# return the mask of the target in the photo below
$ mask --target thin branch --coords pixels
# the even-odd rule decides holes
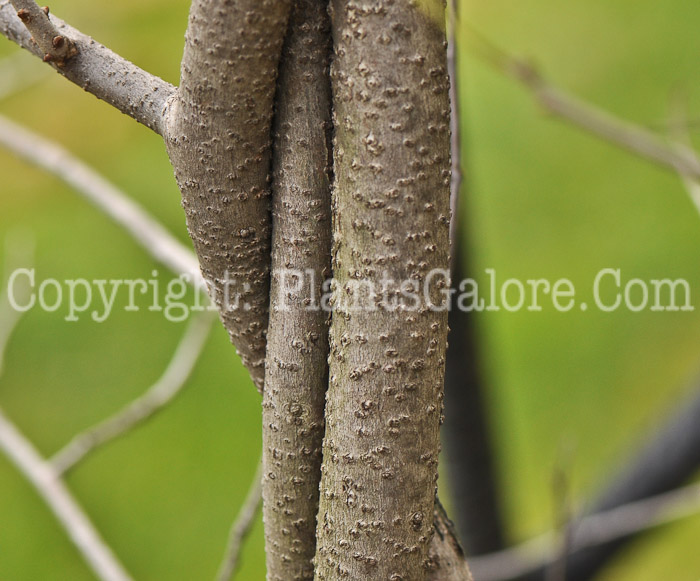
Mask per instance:
[[[8,299],[8,294],[6,289],[0,296],[0,376],[2,376],[4,369],[4,365],[5,355],[9,341],[24,313],[13,309]]]
[[[571,524],[571,535],[569,553],[615,541],[686,517],[697,516],[700,512],[700,484],[692,484],[676,490],[620,506],[607,511],[583,517]],[[549,532],[509,549],[470,559],[470,565],[478,581],[505,581],[524,577],[540,569],[557,557],[558,551],[551,549],[555,546],[556,534]]]
[[[33,262],[34,242],[33,236],[28,239],[11,232],[5,237],[5,274],[3,287],[0,291],[0,377],[3,373],[5,356],[8,344],[25,311],[19,311],[13,308],[10,300],[9,289],[7,284],[10,274],[15,268],[28,266],[27,262]],[[18,290],[15,286],[15,299],[25,300],[30,293],[30,288],[20,286]],[[21,296],[17,297],[18,292]]]
[[[156,260],[177,274],[186,274],[192,277],[190,281],[198,288],[203,288],[204,282],[199,271],[199,266],[194,254],[168,232],[165,228],[125,194],[83,162],[79,160],[60,146],[20,126],[6,118],[0,116],[0,144],[26,161],[41,168],[58,177],[75,189],[119,225],[124,228],[141,247]]]
[[[51,458],[50,462],[57,475],[62,475],[73,467],[87,455],[98,447],[126,433],[153,416],[171,402],[186,384],[202,352],[213,322],[213,314],[206,312],[193,319],[176,350],[168,366],[160,379],[141,396],[131,402],[116,414],[76,436],[62,449]]]
[[[0,448],[21,473],[27,478],[54,514],[97,577],[102,581],[130,581],[131,577],[125,570],[102,539],[92,523],[59,478],[57,478],[50,466],[40,456],[32,445],[5,416],[0,409]]]
[[[676,148],[679,155],[688,156],[693,155],[692,143],[688,127],[685,103],[676,98],[672,104],[671,116],[672,120],[668,132],[670,137],[675,140]],[[688,194],[699,212],[700,212],[700,180],[679,172],[679,175]]]
[[[241,549],[244,542],[252,528],[262,503],[262,462],[260,462],[257,469],[244,502],[231,528],[225,556],[217,575],[217,581],[228,581],[233,578],[238,568]]]
[[[444,457],[452,491],[453,513],[461,543],[470,556],[496,551],[504,547],[504,534],[499,499],[499,489],[493,463],[492,442],[486,406],[484,378],[481,372],[477,332],[473,315],[453,307],[448,314],[449,328],[445,383],[445,421],[442,432],[445,448]],[[467,193],[463,187],[461,114],[459,105],[458,40],[455,33],[458,21],[457,0],[450,0],[448,7],[448,43],[447,60],[450,77],[452,178],[451,183],[451,214],[450,232],[452,279],[458,281],[465,279],[469,268],[466,264],[463,242],[468,237],[460,222],[459,207]]]
[[[10,0],[0,0],[0,33],[23,48],[43,59],[48,53],[39,43],[50,35],[47,22],[59,37],[73,40],[79,53],[68,60],[49,63],[67,79],[158,133],[162,135],[165,106],[169,98],[175,94],[176,89],[170,84],[138,67],[52,15],[41,25],[47,28],[47,34],[40,34],[36,42],[32,39],[32,34],[19,18]],[[14,0],[16,4],[34,4],[34,2],[21,2]],[[40,18],[31,18],[32,23],[41,22]]]
[[[688,194],[696,207],[696,208],[700,213],[700,181],[696,178],[692,178],[687,176],[681,175],[681,179]],[[683,148],[679,145],[679,153],[682,153],[683,151],[687,151],[687,148]]]
[[[41,80],[47,76],[48,69],[38,64],[24,51],[19,50],[0,60],[0,99],[4,99]]]
[[[549,83],[533,65],[504,51],[469,26],[469,38],[474,45],[476,53],[495,68],[509,77],[518,81],[529,90],[541,106],[550,113],[567,120],[580,128],[641,157],[688,177],[700,178],[700,160],[695,152],[680,153],[675,145],[667,143],[662,137],[643,127],[617,117],[577,98]]]
[[[457,0],[448,0],[448,26],[447,35],[448,39],[447,56],[448,73],[450,78],[450,97],[451,115],[450,119],[451,133],[451,214],[450,231],[451,259],[454,266],[456,253],[455,248],[457,242],[457,232],[459,209],[459,196],[462,183],[461,150],[461,137],[459,95],[457,60],[456,30],[457,14]]]
[[[44,54],[43,61],[55,63],[58,67],[63,68],[67,61],[78,54],[78,50],[74,42],[69,38],[62,35],[56,28],[49,18],[49,7],[40,8],[33,0],[10,0],[17,11],[17,15],[32,35],[34,41]]]

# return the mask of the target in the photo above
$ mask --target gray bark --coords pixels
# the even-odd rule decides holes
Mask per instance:
[[[268,314],[271,223],[269,189],[271,126],[278,66],[291,2],[280,0],[194,0],[191,7],[181,71],[181,84],[167,111],[165,141],[181,192],[188,228],[205,279],[230,337],[259,390],[263,389],[265,348]]]
[[[333,70],[335,140],[334,233],[333,265],[336,284],[330,337],[331,347],[316,562],[316,579],[383,579],[398,581],[425,580],[429,566],[428,549],[433,533],[433,512],[438,458],[448,313],[430,309],[423,298],[395,311],[388,305],[371,308],[380,298],[362,290],[369,285],[380,291],[384,277],[393,280],[384,296],[387,302],[400,298],[396,288],[406,281],[415,281],[422,288],[431,269],[449,269],[449,186],[450,180],[449,105],[443,6],[442,1],[378,0],[362,4],[332,0],[332,23],[335,51]],[[432,284],[429,297],[437,304],[441,284]]]
[[[277,71],[291,0],[194,0],[191,11],[179,90],[138,68],[52,16],[50,22],[77,47],[78,55],[50,60],[62,75],[163,135],[181,189],[189,229],[202,269],[225,325],[259,389],[263,387],[268,313],[271,223],[269,198],[271,125]],[[442,512],[433,517],[447,326],[446,313],[430,310],[421,298],[418,310],[352,312],[339,304],[334,315],[326,461],[317,554],[318,579],[385,578],[393,580],[468,581],[470,577],[455,537]],[[439,0],[376,0],[365,6],[334,0],[337,55],[335,86],[337,145],[335,161],[342,175],[336,180],[334,265],[341,296],[351,291],[351,281],[379,283],[384,271],[393,281],[415,280],[422,284],[431,268],[448,269],[449,189],[449,109],[444,39],[444,7]],[[301,312],[304,296],[274,294],[267,378],[271,389],[264,402],[266,449],[268,453],[267,497],[277,502],[265,512],[271,578],[311,578],[309,560],[313,552],[324,387],[328,384],[324,314]],[[320,0],[300,0],[300,10],[319,24],[301,27],[282,74],[303,77],[303,91],[285,77],[281,83],[275,166],[275,274],[285,267],[318,269],[317,285],[328,271],[328,86],[324,88],[325,50]],[[6,0],[0,0],[0,32],[40,57],[45,56]],[[230,292],[242,292],[238,311],[226,308],[226,275],[239,282]],[[439,305],[446,280],[430,288],[430,300]],[[280,296],[292,309],[292,315],[277,309]],[[281,280],[273,277],[273,290],[280,292]]]
[[[31,33],[34,41],[43,53],[43,61],[48,62],[53,62],[60,68],[64,67],[68,60],[77,55],[78,51],[74,42],[61,34],[50,19],[48,7],[40,8],[34,0],[10,0],[17,11],[17,15]]]
[[[455,529],[440,502],[436,499],[434,514],[434,534],[429,553],[430,568],[428,577],[429,581],[473,581],[471,573],[461,547],[457,539]]]
[[[321,282],[330,277],[331,224],[330,197],[331,149],[331,99],[328,67],[331,47],[326,0],[299,0],[293,10],[281,61],[274,138],[272,199],[272,270],[263,417],[263,516],[265,525],[267,577],[270,581],[312,580],[324,420],[325,393],[327,388],[328,316],[320,307]],[[292,278],[295,272],[303,273],[300,279]]]
[[[75,84],[160,134],[163,130],[163,112],[166,101],[174,94],[175,89],[172,85],[132,64],[89,37],[51,15],[51,22],[62,35],[75,43],[78,54],[67,60],[61,68],[54,62],[50,63],[59,73]],[[32,41],[32,35],[17,15],[15,9],[8,0],[2,0],[0,4],[0,33],[42,59],[46,53],[39,45]]]

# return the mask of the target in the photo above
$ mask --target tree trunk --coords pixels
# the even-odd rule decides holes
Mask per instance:
[[[166,113],[165,141],[181,192],[189,232],[212,297],[218,307],[224,325],[259,390],[263,387],[265,350],[268,315],[270,248],[270,208],[269,189],[271,126],[278,66],[290,5],[290,0],[194,0],[191,7],[181,70],[181,84]]]
[[[450,170],[449,105],[443,3],[438,0],[415,2],[407,0],[377,0],[364,4],[335,0],[331,1],[335,59],[332,71],[335,132],[334,242],[333,259],[335,286],[330,342],[331,348],[316,563],[316,579],[383,579],[398,581],[425,580],[429,566],[428,549],[433,532],[433,514],[438,458],[448,313],[430,307],[429,302],[441,305],[440,291],[448,287]],[[399,287],[413,283],[421,290],[416,300],[403,300]],[[443,269],[442,275],[431,279],[433,269]]]
[[[328,71],[331,43],[326,0],[299,0],[293,10],[281,62],[278,86],[273,158],[272,269],[265,389],[263,401],[263,504],[266,544],[267,578],[271,581],[312,580],[324,420],[325,393],[327,387],[328,313],[320,308],[321,282],[330,277],[331,223],[330,198],[331,144],[331,95]]]
[[[178,89],[132,65],[54,17],[46,19],[77,48],[78,54],[52,61],[65,76],[163,136],[182,195],[188,227],[203,274],[223,322],[259,390],[267,385],[263,404],[265,521],[269,579],[386,579],[392,581],[466,581],[471,579],[456,538],[440,506],[434,514],[446,344],[449,253],[450,119],[442,0],[333,0],[331,29],[336,50],[333,71],[334,141],[333,249],[334,307],[329,337],[326,315],[314,307],[320,302],[319,287],[289,290],[284,269],[313,271],[317,286],[330,270],[329,129],[328,25],[323,0],[297,0],[279,85],[277,75],[292,0],[193,0]],[[42,57],[13,10],[0,1],[0,32]],[[273,155],[271,146],[276,87],[278,112]],[[324,423],[323,394],[328,385],[325,440],[320,441]],[[271,218],[270,175],[274,196]]]

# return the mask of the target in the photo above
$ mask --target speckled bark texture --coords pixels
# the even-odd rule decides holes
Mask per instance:
[[[326,0],[299,0],[293,10],[280,68],[273,152],[273,217],[271,299],[263,414],[263,516],[265,525],[267,576],[268,581],[293,581],[313,578],[313,563],[324,419],[325,392],[327,387],[328,313],[320,309],[321,282],[330,276],[331,224],[330,198],[331,134],[331,94],[328,68],[331,46]]]
[[[434,514],[434,534],[429,551],[429,559],[430,567],[428,575],[428,581],[474,581],[460,545],[457,539],[455,529],[440,502],[436,499]]]
[[[269,189],[271,126],[278,65],[291,2],[283,0],[196,0],[192,3],[181,70],[181,83],[175,98],[171,100],[167,114],[165,135],[167,148],[181,192],[189,230],[202,270],[225,327],[259,390],[263,388],[265,345],[268,315],[271,219]]]
[[[436,307],[445,304],[440,295],[448,285],[450,167],[449,106],[443,3],[439,0],[331,0],[335,56],[332,70],[335,134],[334,236],[333,267],[336,283],[330,340],[331,348],[322,480],[317,534],[316,579],[415,581],[426,579],[430,566],[428,550],[433,533],[433,514],[438,458],[448,313],[430,307],[423,294],[423,287]],[[418,285],[417,300],[401,296],[400,285]],[[433,269],[444,269],[441,276],[429,277]]]
[[[51,14],[49,18],[60,34],[74,42],[79,53],[66,61],[62,67],[58,67],[55,62],[48,63],[70,81],[160,134],[163,130],[163,111],[166,101],[175,93],[175,87],[141,69]],[[0,0],[0,34],[6,37],[40,58],[45,57],[45,52],[32,39],[32,35],[17,15],[15,9],[8,0]]]

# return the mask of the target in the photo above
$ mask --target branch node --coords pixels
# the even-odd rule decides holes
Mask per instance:
[[[49,17],[49,8],[45,6],[41,8],[33,1],[23,0],[12,0],[17,11],[17,15],[30,32],[43,53],[43,61],[52,63],[59,68],[64,68],[68,60],[79,53],[74,42],[60,34]]]

